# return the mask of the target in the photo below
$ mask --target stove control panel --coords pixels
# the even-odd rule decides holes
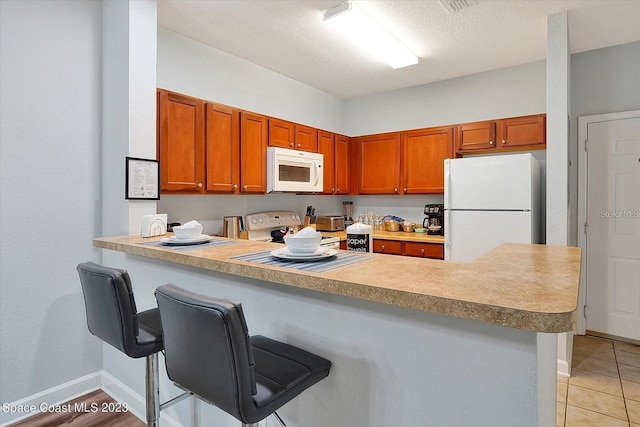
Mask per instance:
[[[246,215],[246,227],[248,231],[283,228],[290,226],[298,226],[302,224],[299,216],[297,213],[289,211],[272,211]]]

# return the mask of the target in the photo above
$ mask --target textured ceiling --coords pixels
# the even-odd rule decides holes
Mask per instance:
[[[385,0],[356,2],[369,14],[385,25],[419,57],[419,64],[406,68],[395,70],[360,51],[322,24],[322,15],[325,10],[342,2],[342,0],[158,0],[158,25],[342,98],[349,98],[418,85],[545,59],[547,15],[568,10],[571,53],[580,52],[640,40],[640,0],[478,0],[469,7],[455,13],[448,13],[436,0]]]

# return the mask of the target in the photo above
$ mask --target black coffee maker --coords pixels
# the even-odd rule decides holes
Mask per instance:
[[[424,209],[424,213],[425,217],[423,221],[423,228],[427,228],[427,234],[432,235],[444,235],[444,205],[440,204],[426,204]]]

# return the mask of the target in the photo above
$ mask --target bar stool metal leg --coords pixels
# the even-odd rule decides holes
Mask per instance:
[[[146,373],[145,377],[146,381],[145,387],[146,397],[146,411],[147,425],[150,427],[158,427],[159,423],[160,406],[159,399],[159,380],[158,357],[158,352],[150,355],[146,356]]]

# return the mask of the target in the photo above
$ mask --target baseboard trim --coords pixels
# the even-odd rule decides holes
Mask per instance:
[[[102,389],[118,402],[127,403],[129,411],[142,421],[146,423],[146,402],[144,397],[140,395],[116,378],[105,371],[102,372]],[[160,412],[160,420],[162,426],[183,427],[183,424],[179,422],[165,412]]]
[[[13,402],[9,403],[9,406],[15,406],[19,405],[26,406],[30,406],[34,405],[37,409],[41,404],[54,405],[59,404],[76,398],[100,388],[102,384],[102,371],[98,371],[73,380]],[[4,427],[21,420],[27,418],[40,412],[38,409],[36,412],[11,414],[0,410],[0,427]]]
[[[10,406],[34,406],[38,409],[41,404],[56,405],[79,397],[101,388],[115,400],[121,403],[126,403],[130,412],[146,424],[146,406],[144,397],[138,394],[119,380],[105,371],[101,370],[51,388],[8,404]],[[41,412],[19,413],[12,414],[0,410],[0,427],[4,427],[32,416]],[[161,412],[160,419],[163,426],[182,427],[181,423],[165,413]]]
[[[557,359],[557,372],[558,376],[565,377],[570,377],[569,367],[569,363],[565,360]]]

